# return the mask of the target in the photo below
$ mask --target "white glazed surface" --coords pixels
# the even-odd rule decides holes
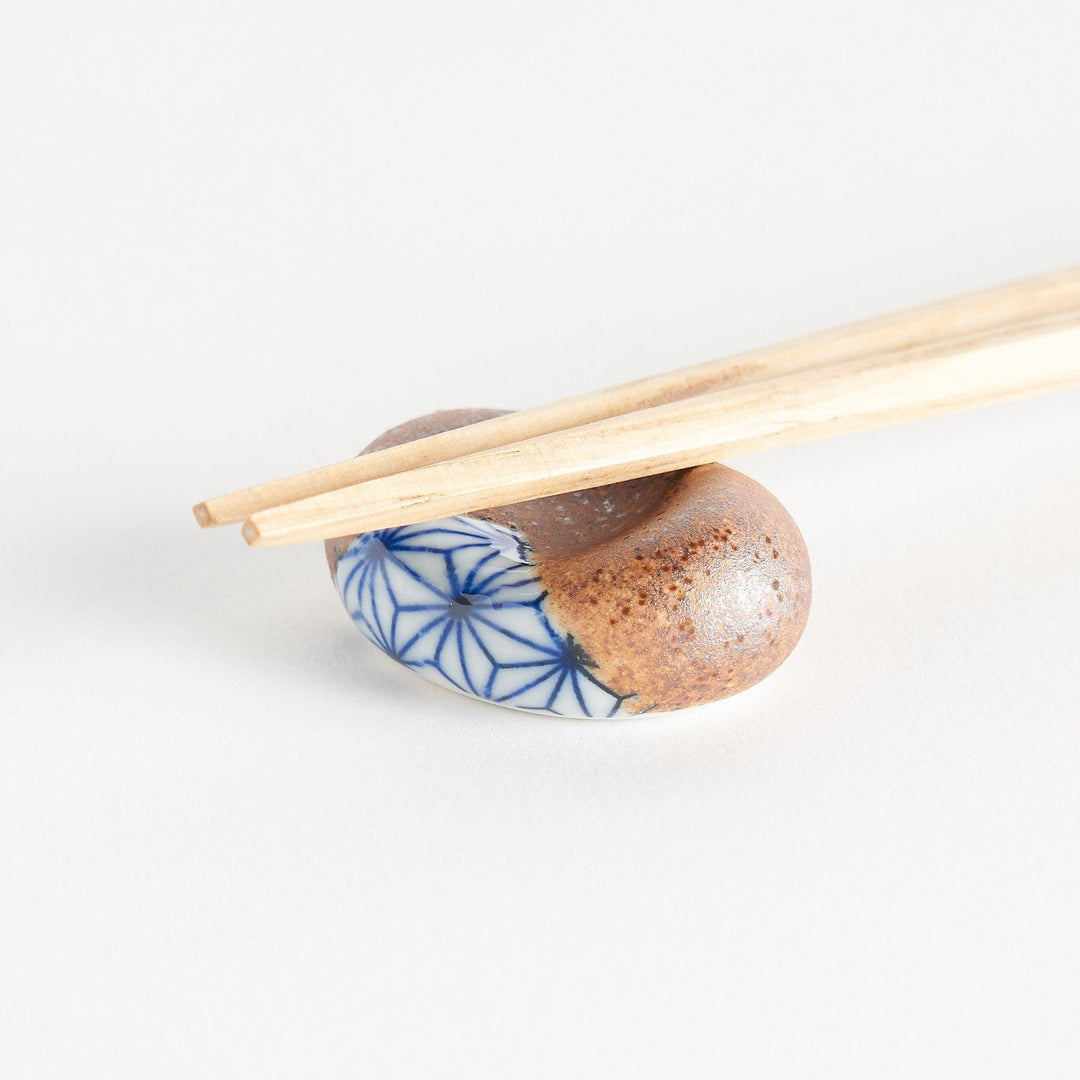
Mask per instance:
[[[618,713],[623,699],[595,679],[590,660],[547,608],[543,586],[525,539],[507,528],[472,517],[455,517],[358,536],[337,562],[334,581],[348,614],[368,640],[404,666],[437,684],[506,707],[561,716],[610,717]]]

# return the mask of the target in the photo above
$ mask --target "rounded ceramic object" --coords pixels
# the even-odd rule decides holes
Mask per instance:
[[[369,640],[400,663],[442,686],[508,707],[563,716],[608,717],[682,709],[729,696],[763,679],[791,653],[807,621],[811,594],[809,561],[804,541],[792,518],[771,494],[747,476],[717,464],[327,542],[331,574],[348,613]],[[394,428],[370,445],[365,453],[499,415],[494,409],[438,412]]]

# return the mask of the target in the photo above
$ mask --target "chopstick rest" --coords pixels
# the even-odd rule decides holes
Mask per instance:
[[[572,717],[607,717],[676,710],[730,696],[767,676],[790,654],[805,627],[811,596],[809,557],[798,527],[776,499],[752,479],[715,464],[326,541],[331,576],[350,616],[369,641],[404,666],[441,686],[510,708]],[[494,410],[459,410],[432,414],[392,429],[366,449],[371,452],[499,416]]]

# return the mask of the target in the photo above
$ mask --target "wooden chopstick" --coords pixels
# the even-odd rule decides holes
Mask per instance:
[[[1080,307],[1065,314],[1015,320],[1008,324],[880,355],[874,354],[725,389],[380,478],[257,513],[244,524],[244,537],[253,545],[280,544],[340,536],[418,522],[700,464],[752,452],[1011,400],[1080,383]]]
[[[192,509],[201,526],[235,523],[267,509],[385,476],[702,394],[871,354],[881,354],[1003,325],[1019,318],[1040,318],[1080,306],[1080,267],[1070,269],[812,334],[795,340],[522,411],[207,500]]]

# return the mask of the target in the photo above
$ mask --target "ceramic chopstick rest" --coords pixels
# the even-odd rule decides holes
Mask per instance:
[[[449,518],[328,541],[325,545],[333,579],[350,616],[370,642],[408,668],[444,687],[512,708],[564,716],[607,717],[680,709],[727,697],[763,679],[789,655],[805,627],[810,601],[810,569],[805,543],[793,520],[771,494],[751,479],[721,465],[708,465]],[[459,410],[432,414],[392,429],[367,448],[366,453],[498,415],[494,410]]]

